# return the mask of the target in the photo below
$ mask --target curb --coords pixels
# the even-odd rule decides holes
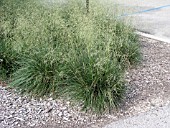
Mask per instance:
[[[166,39],[162,38],[149,34],[138,31],[135,33],[138,34],[138,35],[146,37],[152,39],[163,42],[168,43],[170,43],[170,39]]]

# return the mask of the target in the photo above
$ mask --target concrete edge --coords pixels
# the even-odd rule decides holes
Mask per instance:
[[[170,40],[162,38],[149,34],[138,31],[136,31],[136,35],[137,34],[141,36],[153,39],[159,41],[167,43],[170,43]]]

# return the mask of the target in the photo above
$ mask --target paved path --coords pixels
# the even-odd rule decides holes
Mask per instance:
[[[170,105],[166,106],[165,106],[161,108],[158,108],[154,110],[152,110],[146,113],[142,113],[137,116],[132,117],[122,120],[120,120],[116,122],[114,122],[105,126],[104,128],[170,128]]]
[[[166,39],[170,41],[170,0],[108,0],[104,2],[107,4],[111,4],[115,3],[115,2],[123,7],[128,8],[124,13],[126,16],[127,17],[133,17],[135,20],[134,24],[136,28],[140,30],[156,36],[160,38],[162,38]],[[129,11],[129,8],[133,9],[131,10],[133,11]]]

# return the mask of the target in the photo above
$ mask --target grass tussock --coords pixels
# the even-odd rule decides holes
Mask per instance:
[[[125,88],[124,85],[124,72],[129,66],[139,61],[140,57],[138,38],[129,24],[116,18],[116,11],[113,15],[107,12],[107,9],[101,6],[91,2],[90,10],[87,14],[85,3],[81,1],[71,1],[53,6],[44,4],[30,0],[19,1],[15,0],[2,0],[0,4],[2,13],[0,33],[0,62],[1,76],[6,76],[12,80],[10,85],[17,88],[23,92],[30,93],[36,96],[41,96],[51,94],[58,96],[65,94],[83,103],[83,110],[91,110],[100,113],[112,108],[118,107],[124,95]]]

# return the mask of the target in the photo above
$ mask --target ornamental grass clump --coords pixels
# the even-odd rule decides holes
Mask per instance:
[[[39,47],[39,48],[30,55],[26,55],[17,63],[21,66],[20,67],[14,74],[13,72],[13,80],[11,84],[11,86],[15,87],[22,92],[30,94],[28,93],[30,93],[34,96],[42,96],[50,94],[55,95],[59,93],[59,88],[58,88],[61,82],[63,78],[62,73],[62,67],[61,63],[58,59],[58,57],[55,51],[51,49],[49,51],[49,49],[44,47],[44,48]]]
[[[113,108],[118,108],[125,94],[124,75],[125,70],[131,65],[139,61],[140,57],[138,38],[131,26],[123,21],[114,17],[119,14],[108,13],[105,7],[94,4],[97,2],[91,2],[90,10],[87,13],[86,4],[81,1],[67,1],[57,5],[48,5],[32,1],[25,0],[24,3],[18,2],[11,14],[15,22],[14,27],[11,27],[13,19],[7,15],[11,11],[5,11],[8,10],[4,4],[4,14],[2,22],[1,20],[2,26],[1,36],[3,34],[3,42],[11,44],[11,48],[1,52],[1,55],[13,50],[12,55],[17,59],[12,59],[13,65],[17,64],[16,70],[12,72],[10,85],[23,92],[31,94],[35,96],[53,95],[54,96],[67,96],[83,104],[83,110],[90,110],[94,112],[101,113],[107,110],[111,110]],[[7,0],[4,3],[11,3]],[[4,36],[10,34],[13,36]],[[1,67],[6,68],[3,64]],[[16,0],[10,0],[14,2]]]

